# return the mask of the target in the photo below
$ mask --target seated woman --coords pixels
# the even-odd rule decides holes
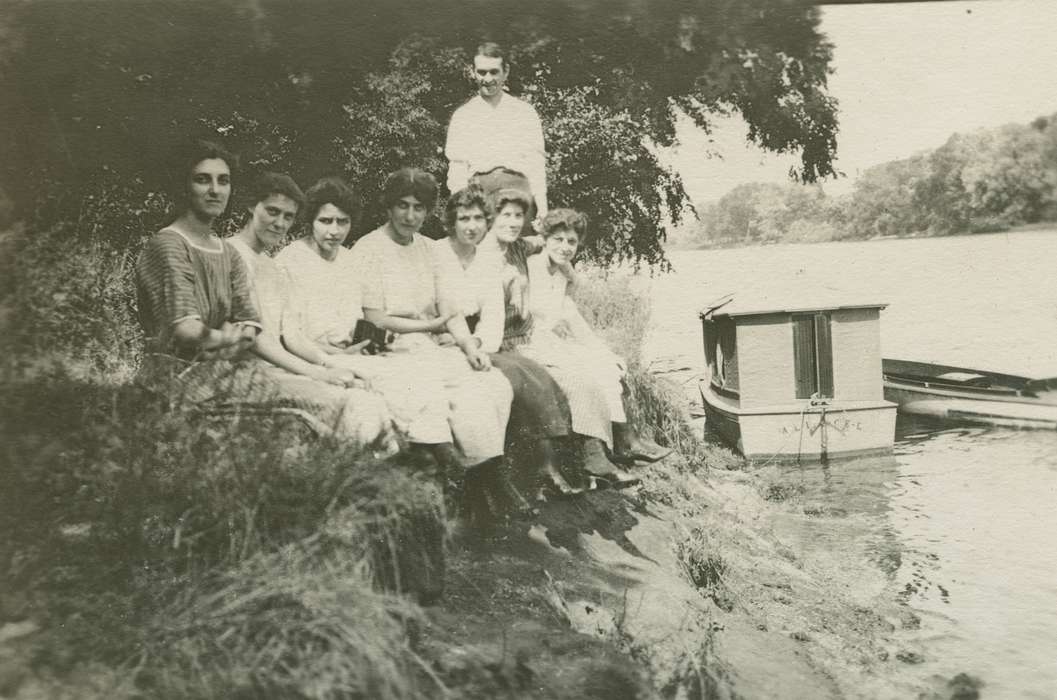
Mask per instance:
[[[514,395],[508,434],[508,446],[530,450],[536,458],[536,478],[539,483],[538,500],[545,500],[547,496],[568,496],[580,493],[568,484],[557,468],[557,451],[555,441],[570,434],[571,417],[568,404],[558,385],[542,366],[516,353],[499,351],[503,339],[505,312],[504,289],[500,280],[499,258],[484,252],[478,255],[478,245],[488,231],[487,207],[484,192],[475,185],[451,195],[446,206],[445,219],[450,238],[436,242],[437,253],[456,293],[455,301],[480,349],[489,354],[493,366],[502,371],[513,387]]]
[[[556,209],[550,211],[542,222],[544,253],[529,259],[530,300],[528,305],[534,321],[530,343],[522,350],[552,370],[561,373],[570,371],[601,387],[611,423],[607,430],[611,430],[613,459],[622,463],[631,463],[636,460],[657,461],[672,451],[637,436],[628,424],[623,402],[626,396],[623,380],[627,366],[594,332],[580,313],[569,293],[568,277],[563,270],[571,266],[586,230],[586,217],[572,209]]]
[[[399,311],[387,301],[397,305],[405,288],[427,287],[431,298],[435,293],[433,256],[413,260],[419,267],[411,271],[401,266],[403,251],[373,250],[367,236],[350,252],[341,247],[360,208],[354,194],[344,182],[332,178],[319,181],[307,194],[311,234],[291,244],[277,256],[294,279],[308,337],[317,350],[329,356],[328,362],[367,372],[372,387],[391,397],[398,423],[404,416],[409,441],[428,445],[451,483],[459,482],[468,475],[473,486],[486,486],[483,496],[492,510],[502,510],[511,503],[498,470],[496,458],[502,455],[502,437],[509,414],[511,388],[501,375],[474,371],[464,355],[454,348],[438,348],[431,333],[445,330],[455,314],[440,315],[437,303],[417,315],[409,312],[390,321],[386,311]],[[362,356],[351,342],[357,322],[364,314],[379,327],[398,334],[391,351],[377,356]],[[441,437],[434,419],[440,407],[443,411],[444,431]],[[416,235],[414,252],[430,244]],[[462,452],[457,454],[452,445],[453,438]],[[394,255],[396,262],[383,259]]]
[[[216,143],[201,141],[194,144],[180,168],[176,195],[183,209],[178,219],[149,239],[135,266],[140,318],[148,344],[142,375],[179,401],[197,405],[278,407],[285,406],[305,409],[333,433],[367,445],[386,435],[389,419],[383,403],[366,391],[345,389],[352,376],[335,374],[308,379],[252,359],[263,326],[245,267],[236,248],[213,233],[213,223],[226,209],[231,191],[231,166],[236,159]]]
[[[612,427],[613,413],[606,385],[594,366],[597,362],[585,352],[573,353],[551,345],[535,344],[537,319],[530,305],[532,282],[529,273],[529,261],[543,259],[546,255],[532,255],[535,247],[522,236],[525,213],[529,208],[525,194],[517,190],[498,190],[489,202],[493,220],[490,236],[491,244],[500,254],[500,273],[505,302],[505,317],[502,347],[506,353],[515,353],[533,360],[544,366],[564,393],[571,411],[571,428],[581,439],[582,467],[587,474],[604,484],[620,487],[637,483],[638,479],[622,471],[610,462],[604,448],[612,444]],[[555,272],[568,285],[572,266],[567,264],[563,272]]]
[[[359,211],[359,203],[352,189],[338,178],[325,178],[314,185],[307,194],[308,234],[283,249],[274,260],[295,290],[282,330],[282,341],[288,354],[319,367],[338,368],[354,373],[385,399],[400,435],[413,445],[425,446],[439,461],[457,463],[449,423],[449,407],[442,383],[434,381],[410,356],[372,356],[359,354],[365,343],[353,343],[354,329],[362,314],[359,288],[351,264],[351,253],[342,246]]]

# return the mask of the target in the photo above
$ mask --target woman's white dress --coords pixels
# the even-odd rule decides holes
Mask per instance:
[[[393,355],[405,354],[415,359],[418,369],[432,382],[441,385],[449,402],[451,432],[467,467],[501,455],[512,397],[511,385],[499,371],[473,371],[459,347],[438,345],[438,336],[427,333],[398,334],[391,346]],[[359,240],[350,253],[363,308],[381,310],[392,316],[414,319],[432,319],[438,316],[442,298],[446,303],[455,292],[446,278],[431,241],[416,233],[407,246],[393,242],[384,225]]]
[[[292,330],[295,326],[310,341],[338,343],[349,339],[358,319],[362,318],[360,287],[356,280],[350,252],[342,247],[333,261],[325,260],[301,239],[284,248],[275,259],[291,280],[293,292],[285,323]],[[331,364],[355,370],[369,377],[369,387],[385,399],[397,429],[408,441],[425,444],[438,444],[452,441],[449,402],[442,384],[434,379],[416,358],[405,355],[384,354],[375,356],[359,355],[329,355]]]
[[[594,332],[582,316],[568,293],[568,280],[559,270],[550,270],[548,254],[542,253],[527,258],[529,282],[529,308],[534,322],[530,342],[518,347],[519,351],[548,368],[569,397],[575,432],[604,440],[608,445],[612,444],[612,422],[627,422],[622,396],[623,363]],[[574,401],[577,395],[583,395],[584,401]]]

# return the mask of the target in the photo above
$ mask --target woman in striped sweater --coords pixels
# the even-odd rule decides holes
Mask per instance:
[[[344,387],[354,379],[348,373],[308,379],[261,361],[254,353],[263,324],[244,262],[229,241],[220,239],[213,230],[214,221],[226,210],[231,193],[234,156],[213,142],[196,142],[180,166],[176,196],[183,207],[179,218],[149,239],[136,264],[139,317],[145,332],[147,349],[140,376],[176,404],[208,410],[235,407],[271,408],[286,407],[301,409],[314,418],[316,428],[366,445],[387,436],[389,421],[384,403],[368,392]]]

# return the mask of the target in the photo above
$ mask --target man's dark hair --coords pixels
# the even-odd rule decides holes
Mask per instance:
[[[346,214],[350,219],[352,227],[358,223],[361,212],[361,206],[360,199],[351,187],[341,177],[325,177],[316,182],[305,194],[305,215],[310,227],[322,207],[328,204],[332,204]]]
[[[388,210],[406,196],[413,196],[428,209],[432,209],[436,201],[438,190],[437,182],[432,175],[418,168],[402,168],[388,175],[383,187],[383,205]]]
[[[305,194],[289,175],[268,171],[262,173],[256,177],[249,191],[244,198],[246,207],[251,210],[258,204],[274,194],[284,195],[296,203],[299,211],[303,209],[305,204]]]
[[[501,60],[501,64],[504,69],[510,67],[505,52],[501,45],[495,42],[488,41],[479,44],[475,52],[474,56],[483,56],[491,58],[497,58]]]
[[[475,185],[471,185],[454,193],[446,202],[444,222],[450,233],[454,228],[458,208],[468,209],[477,206],[488,219],[490,224],[489,210],[485,193],[481,188]]]

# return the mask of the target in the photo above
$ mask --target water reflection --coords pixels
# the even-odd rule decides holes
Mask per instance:
[[[1057,551],[1052,545],[1057,528],[1057,510],[1051,506],[1057,491],[1057,434],[949,424],[901,417],[897,423],[897,443],[890,457],[766,468],[759,473],[774,493],[786,496],[784,510],[775,520],[775,533],[811,565],[847,575],[846,586],[853,596],[875,594],[901,603],[921,624],[903,635],[925,651],[921,679],[937,674],[949,676],[968,670],[987,681],[990,696],[1053,697],[1057,692],[1057,663],[1053,661],[1057,640]],[[873,568],[883,574],[885,584],[880,590],[867,572]]]
[[[840,581],[850,595],[880,596],[901,602],[922,624],[904,632],[907,642],[921,649],[925,662],[904,670],[923,679],[969,671],[985,680],[984,697],[1057,697],[1057,446],[1057,431],[1021,431],[899,418],[894,454],[887,460],[857,460],[821,465],[766,467],[760,477],[781,507],[774,531],[812,564]],[[697,401],[696,380],[705,372],[696,313],[709,300],[737,289],[763,290],[779,297],[807,284],[852,289],[891,303],[882,316],[882,349],[886,356],[1013,371],[1057,365],[1057,324],[1053,324],[1057,282],[1051,264],[1057,254],[1057,231],[985,236],[681,252],[671,256],[678,272],[655,280],[652,287],[654,329],[647,352],[654,367],[686,387],[689,401]]]

